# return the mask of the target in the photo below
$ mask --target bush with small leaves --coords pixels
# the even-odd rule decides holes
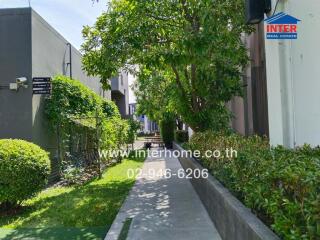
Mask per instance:
[[[172,148],[172,143],[174,139],[174,135],[175,125],[176,127],[175,119],[171,117],[166,117],[160,121],[160,130],[161,136],[166,148]]]
[[[320,239],[320,190],[319,186],[320,180],[320,147],[312,148],[307,145],[294,149],[287,149],[281,146],[275,147],[270,147],[267,140],[257,136],[245,137],[235,134],[229,134],[206,131],[208,132],[195,133],[187,146],[193,150],[199,150],[203,157],[206,150],[218,150],[222,153],[220,157],[216,158],[214,156],[205,158],[199,159],[205,167],[242,201],[246,206],[250,208],[276,232],[282,239]],[[232,157],[228,157],[225,151],[232,148],[238,152]]]
[[[7,139],[2,139],[0,142],[0,204],[6,204],[10,206],[14,206],[31,197],[43,189],[47,183],[47,181],[50,171],[50,162],[48,153],[35,144],[23,140]]]

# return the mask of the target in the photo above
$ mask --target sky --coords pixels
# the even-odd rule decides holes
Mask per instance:
[[[30,0],[31,7],[40,15],[77,49],[80,49],[83,42],[82,33],[82,29],[84,25],[92,26],[95,22],[96,18],[102,14],[107,9],[106,5],[109,0],[100,0],[94,3],[90,0]],[[0,0],[0,8],[6,8],[29,7],[29,0]],[[135,102],[135,98],[131,89],[129,92],[129,103]],[[130,85],[134,82],[133,76],[129,76],[129,83]]]

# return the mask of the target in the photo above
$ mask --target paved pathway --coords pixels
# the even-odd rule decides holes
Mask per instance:
[[[142,177],[138,179],[121,209],[106,237],[107,240],[117,240],[120,232],[123,226],[123,222],[128,218],[133,218],[127,238],[129,240],[160,240],[164,239],[189,240],[219,240],[221,239],[214,225],[210,219],[203,205],[188,179],[172,176],[169,180],[163,177],[151,176],[155,174],[150,174],[150,169],[154,169],[156,172],[170,168],[172,173],[176,173],[181,167],[178,159],[173,158],[148,158],[144,164],[142,171]]]

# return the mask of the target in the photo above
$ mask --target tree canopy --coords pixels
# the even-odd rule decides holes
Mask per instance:
[[[201,131],[209,128],[214,129],[219,129],[227,126],[230,116],[224,104],[234,96],[242,94],[241,72],[248,60],[247,51],[241,39],[243,33],[252,31],[244,22],[243,0],[112,0],[108,7],[108,11],[101,15],[93,27],[86,26],[83,31],[85,42],[82,47],[84,51],[83,61],[85,70],[91,75],[99,75],[104,86],[108,87],[108,79],[117,74],[119,69],[125,69],[136,72],[138,78],[137,89],[138,103],[142,109],[153,118],[159,118],[163,111],[172,111],[176,113],[195,131]]]

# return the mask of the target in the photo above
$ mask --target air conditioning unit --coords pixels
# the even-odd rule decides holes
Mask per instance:
[[[246,22],[249,24],[257,24],[261,22],[264,18],[264,14],[270,12],[271,10],[271,0],[246,0],[245,5],[246,3]]]

